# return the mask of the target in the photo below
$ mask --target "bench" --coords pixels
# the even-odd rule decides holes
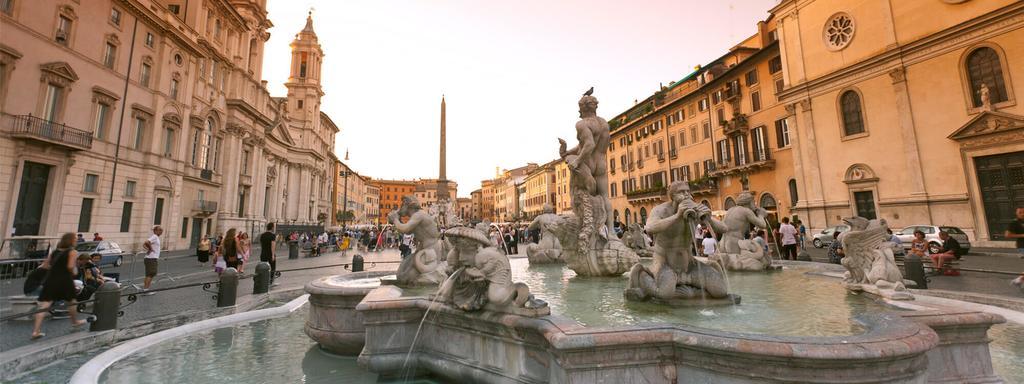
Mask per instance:
[[[948,268],[954,270],[960,270],[960,264],[962,259],[953,259],[949,260],[945,263]],[[922,260],[923,267],[926,269],[935,270],[937,269],[933,264],[931,257],[923,257]],[[896,254],[895,257],[896,264],[901,267],[904,267],[905,254]]]

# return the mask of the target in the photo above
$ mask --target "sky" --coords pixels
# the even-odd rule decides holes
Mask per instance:
[[[496,168],[511,169],[532,162],[541,164],[557,158],[559,136],[574,146],[579,96],[592,85],[600,102],[598,114],[609,119],[657,91],[659,84],[678,80],[756,32],[756,24],[778,0],[638,0],[632,1],[580,0],[268,0],[271,37],[265,47],[263,74],[274,96],[285,96],[290,63],[290,43],[304,26],[308,10],[313,9],[314,28],[325,53],[322,77],[324,92],[321,109],[340,127],[335,149],[341,159],[349,152],[349,165],[361,175],[389,179],[437,178],[441,96],[447,103],[447,178],[459,182],[458,196],[467,197],[485,179],[495,178]]]

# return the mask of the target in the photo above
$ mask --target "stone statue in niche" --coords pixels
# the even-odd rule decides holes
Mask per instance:
[[[397,271],[396,281],[397,285],[405,286],[418,285],[431,285],[438,284],[445,279],[446,263],[440,259],[443,255],[442,243],[440,239],[440,232],[436,220],[421,208],[417,199],[413,196],[404,196],[399,210],[393,211],[388,215],[388,222],[393,225],[396,230],[404,234],[413,234],[416,252],[402,260]],[[410,217],[404,224],[400,220],[400,216]]]
[[[648,242],[648,238],[639,223],[631,223],[628,227],[625,237],[625,244],[631,249],[640,257],[651,257],[651,251]]]
[[[563,218],[554,213],[554,208],[549,204],[544,204],[543,209],[543,213],[537,216],[531,223],[528,228],[529,231],[540,230],[541,234],[538,244],[530,244],[526,246],[526,253],[531,264],[540,263],[551,263],[562,262],[562,246],[554,228]]]
[[[615,276],[623,274],[639,260],[635,253],[612,235],[611,203],[608,197],[607,153],[610,138],[609,124],[597,115],[598,102],[590,88],[578,102],[581,119],[575,125],[579,145],[567,150],[567,143],[559,138],[561,158],[567,163],[570,173],[570,193],[572,200],[573,215],[565,218],[575,221],[566,225],[576,228],[574,240],[568,242],[562,241],[564,255],[568,266],[580,276]]]
[[[885,220],[869,220],[862,217],[856,216],[843,219],[844,223],[850,226],[850,230],[841,234],[837,240],[841,241],[845,256],[841,263],[847,270],[844,276],[843,284],[848,289],[854,291],[864,291],[890,299],[907,300],[914,298],[905,287],[900,270],[896,264],[893,252],[893,244],[888,241],[889,237]]]
[[[438,292],[438,296],[455,307],[467,311],[475,311],[483,309],[506,312],[524,315],[542,316],[550,313],[547,303],[534,297],[525,283],[513,283],[508,257],[497,249],[487,235],[488,223],[479,223],[476,228],[466,227],[454,227],[445,231],[445,237],[452,243],[453,248],[448,255],[452,277],[444,282]]]
[[[707,223],[711,214],[710,209],[694,201],[689,192],[688,182],[678,181],[671,184],[669,191],[671,200],[654,207],[645,229],[654,236],[653,263],[649,268],[641,264],[634,265],[629,274],[629,285],[624,294],[627,300],[643,301],[652,299],[672,305],[685,305],[692,299],[698,299],[700,303],[707,304],[709,301],[722,304],[738,303],[739,297],[728,294],[724,278],[724,272],[718,264],[701,262],[692,256],[694,236],[693,231],[698,223]]]
[[[990,111],[992,110],[990,91],[986,83],[982,83],[978,92],[979,92],[980,98],[982,105],[981,107],[983,110]]]
[[[711,260],[719,263],[728,270],[761,271],[771,266],[771,259],[761,246],[755,243],[751,248],[753,241],[744,239],[751,226],[761,229],[767,229],[768,225],[765,219],[767,213],[764,209],[753,206],[753,195],[746,190],[737,197],[737,204],[728,210],[722,221],[712,218],[708,220],[714,232],[722,234],[722,240],[716,254],[708,256]]]

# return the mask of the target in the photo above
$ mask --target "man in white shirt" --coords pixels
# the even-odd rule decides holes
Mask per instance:
[[[709,233],[705,233],[701,244],[702,244],[704,256],[709,257],[715,254],[717,249],[717,242],[715,238]]]
[[[796,260],[797,258],[798,230],[792,225],[791,225],[788,217],[783,217],[782,222],[778,230],[782,243],[782,258],[789,260]]]
[[[161,241],[159,236],[162,235],[163,231],[162,227],[158,225],[152,228],[153,234],[144,242],[143,247],[147,252],[144,259],[145,271],[144,285],[143,290],[144,294],[150,295],[154,293],[148,292],[150,288],[153,278],[157,275],[158,267],[158,261],[161,250]]]

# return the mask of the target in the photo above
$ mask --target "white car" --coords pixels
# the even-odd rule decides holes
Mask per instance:
[[[943,245],[943,241],[939,238],[938,231],[944,231],[948,233],[950,237],[957,241],[962,249],[962,254],[966,254],[971,247],[967,234],[957,227],[945,226],[923,225],[910,225],[897,232],[893,232],[901,241],[904,248],[909,249],[914,238],[913,234],[915,230],[921,230],[925,235],[925,239],[929,245],[929,253],[938,253],[941,249]]]
[[[830,245],[834,240],[833,233],[838,232],[842,233],[850,230],[850,227],[847,225],[836,225],[825,229],[820,232],[813,235],[812,245],[816,248],[822,248]]]

